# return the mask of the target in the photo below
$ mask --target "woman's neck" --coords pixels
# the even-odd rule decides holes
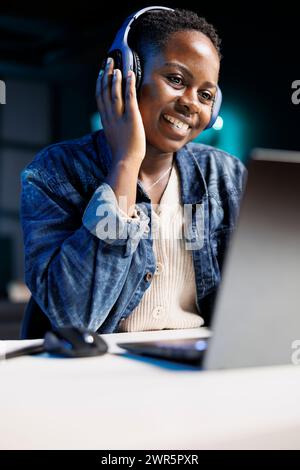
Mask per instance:
[[[141,164],[139,174],[140,176],[145,175],[149,176],[154,175],[158,175],[164,172],[168,167],[172,166],[174,153],[161,153],[156,150],[147,148],[146,155]]]

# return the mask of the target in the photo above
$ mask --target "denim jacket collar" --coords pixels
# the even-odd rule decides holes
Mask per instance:
[[[189,147],[189,144],[187,144],[176,153],[174,157],[179,171],[181,183],[181,195],[183,204],[193,204],[200,203],[207,195],[207,188],[206,183],[199,165],[193,153]]]

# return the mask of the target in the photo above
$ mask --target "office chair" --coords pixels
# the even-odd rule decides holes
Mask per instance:
[[[46,332],[52,329],[50,321],[46,315],[36,302],[32,296],[31,297],[26,307],[21,327],[21,331],[20,335],[21,339],[36,339],[43,338]]]

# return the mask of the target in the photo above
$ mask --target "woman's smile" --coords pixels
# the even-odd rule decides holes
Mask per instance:
[[[190,126],[187,124],[167,114],[162,114],[161,117],[162,128],[166,134],[169,138],[178,138],[178,140],[182,138],[186,138],[190,131]]]

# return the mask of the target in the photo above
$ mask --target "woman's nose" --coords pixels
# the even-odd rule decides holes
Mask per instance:
[[[191,114],[197,113],[200,111],[200,107],[201,105],[199,101],[198,94],[197,92],[193,92],[192,90],[188,91],[187,91],[179,97],[178,98],[177,103],[182,106],[185,110],[185,111],[190,113]]]

